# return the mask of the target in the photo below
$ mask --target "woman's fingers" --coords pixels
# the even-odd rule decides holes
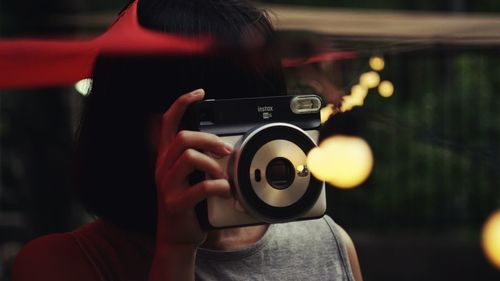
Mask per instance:
[[[205,93],[203,89],[199,89],[183,95],[178,98],[163,115],[162,118],[161,133],[160,137],[161,143],[167,143],[174,138],[177,133],[180,122],[188,106],[194,103],[203,99]]]
[[[165,205],[168,209],[171,215],[178,213],[185,212],[186,209],[190,208],[194,208],[198,203],[207,198],[212,196],[229,197],[231,196],[230,186],[229,182],[225,179],[216,179],[212,180],[205,180],[193,186],[174,196],[167,197],[165,201]]]
[[[178,132],[178,128],[187,108],[192,104],[203,99],[204,91],[200,89],[190,93],[180,96],[162,116],[160,134],[160,143],[158,151],[155,174],[159,191],[159,200],[163,200],[164,213],[171,215],[180,214],[193,209],[197,203],[211,196],[231,196],[230,187],[226,173],[216,160],[199,151],[207,151],[222,156],[226,156],[232,152],[232,146],[224,143],[219,137],[208,133],[189,131]],[[212,179],[202,181],[190,187],[187,178],[195,169],[211,175]]]
[[[188,177],[193,171],[197,170],[208,173],[211,177],[216,179],[221,178],[226,178],[227,176],[225,172],[217,161],[207,155],[193,149],[186,149],[176,161],[172,167],[170,168],[165,165],[157,167],[156,173],[157,179],[161,179],[158,183],[160,188],[164,186],[170,186],[171,190],[169,191],[179,190],[175,187],[180,187],[184,185]]]
[[[167,151],[160,151],[164,154],[158,156],[158,166],[164,166],[168,168],[172,166],[185,150],[191,148],[201,151],[206,151],[221,156],[225,156],[231,153],[233,148],[232,146],[223,142],[218,136],[208,133],[184,130],[178,133]]]

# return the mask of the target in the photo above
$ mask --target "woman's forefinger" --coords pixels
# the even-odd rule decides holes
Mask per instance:
[[[198,89],[183,95],[176,99],[176,100],[164,114],[163,114],[161,123],[161,136],[160,134],[161,143],[169,142],[171,140],[176,136],[181,120],[188,106],[195,102],[203,99],[205,93],[203,89]]]

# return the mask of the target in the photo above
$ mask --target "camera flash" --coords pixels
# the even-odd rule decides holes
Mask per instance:
[[[290,101],[290,107],[293,113],[298,114],[300,114],[315,113],[319,111],[321,107],[321,100],[316,96],[297,96]]]

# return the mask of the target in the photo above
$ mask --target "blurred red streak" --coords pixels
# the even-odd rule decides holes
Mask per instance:
[[[67,85],[82,79],[90,77],[94,60],[98,54],[197,54],[207,52],[214,41],[208,38],[190,38],[166,34],[145,29],[140,26],[137,20],[137,1],[135,1],[115,22],[103,35],[90,40],[40,40],[28,39],[0,41],[0,89],[15,88],[28,88],[46,86]]]
[[[137,20],[137,1],[135,1],[115,22],[103,35],[90,40],[40,40],[32,39],[4,40],[0,41],[0,89],[19,88],[28,88],[67,85],[72,84],[82,79],[91,77],[93,62],[98,54],[142,54],[146,55],[165,54],[199,54],[208,53],[214,42],[211,38],[206,37],[196,38],[191,38],[152,31],[141,27]],[[355,57],[355,52],[339,52],[333,51],[323,53],[312,57],[306,58],[283,59],[283,67],[292,67],[312,63],[341,59],[347,59]]]
[[[343,60],[348,59],[352,59],[357,57],[357,53],[350,51],[326,51],[326,52],[318,54],[308,58],[282,58],[282,65],[286,68],[309,64],[322,62],[329,61]]]

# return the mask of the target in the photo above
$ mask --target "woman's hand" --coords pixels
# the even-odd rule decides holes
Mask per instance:
[[[196,204],[210,196],[230,196],[230,187],[225,173],[216,160],[199,151],[205,151],[222,156],[230,154],[233,148],[212,134],[190,131],[182,131],[178,132],[179,124],[188,106],[193,103],[203,99],[204,91],[200,89],[179,97],[162,117],[155,171],[158,203],[158,214],[155,257],[150,275],[150,280],[157,280],[161,278],[181,280],[189,280],[194,278],[194,259],[197,247],[205,241],[207,235],[200,227],[194,209]],[[197,169],[210,175],[212,179],[207,179],[190,187],[188,179],[189,175]]]

